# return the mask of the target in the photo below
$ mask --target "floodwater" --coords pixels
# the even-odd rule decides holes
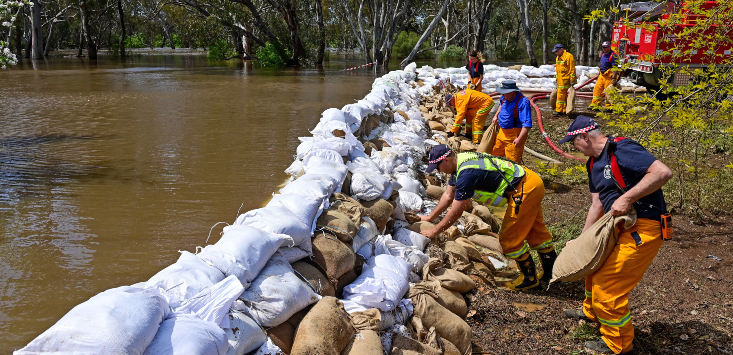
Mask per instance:
[[[233,223],[238,213],[263,206],[287,177],[284,171],[293,160],[299,136],[307,136],[325,109],[344,106],[366,96],[375,77],[385,74],[372,68],[345,72],[340,69],[361,64],[357,61],[332,61],[321,69],[261,69],[257,64],[208,61],[205,56],[135,56],[123,63],[103,56],[96,63],[76,58],[53,58],[32,63],[27,60],[9,70],[0,71],[0,287],[0,355],[22,347],[77,305],[107,289],[144,281],[179,258],[179,249],[194,252],[197,246],[204,246],[211,229],[217,222]],[[211,243],[217,241],[223,224],[213,228]]]

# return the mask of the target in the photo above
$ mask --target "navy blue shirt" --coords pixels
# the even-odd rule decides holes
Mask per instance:
[[[626,184],[627,191],[637,184],[643,177],[650,166],[657,159],[638,143],[630,139],[623,139],[616,143],[615,155],[620,170]],[[589,177],[589,187],[591,193],[598,193],[603,206],[604,213],[608,213],[614,203],[622,194],[613,181],[610,163],[610,158],[605,148],[600,156],[594,159],[592,172],[590,166],[591,159],[587,160],[586,167]],[[639,203],[634,203],[633,207],[637,212],[637,217],[659,220],[662,213],[666,212],[666,206],[662,190],[658,189],[654,192],[639,199]]]
[[[471,78],[477,78],[484,74],[484,70],[483,65],[480,61],[473,63],[469,62],[466,66],[466,68],[469,72]]]
[[[618,57],[618,56],[612,49],[608,54],[604,53],[601,56],[600,63],[599,67],[602,74],[609,70],[612,67],[616,65],[616,61]]]
[[[450,175],[449,186],[456,186],[455,200],[462,201],[472,198],[476,190],[491,192],[498,189],[502,181],[502,175],[495,171],[490,171],[479,169],[475,169],[467,168],[462,171],[458,180],[455,173]]]

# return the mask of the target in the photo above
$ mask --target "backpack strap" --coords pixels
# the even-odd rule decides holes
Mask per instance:
[[[627,184],[626,184],[622,174],[615,155],[616,143],[626,138],[624,137],[616,137],[609,141],[604,149],[606,150],[609,156],[610,163],[613,181],[620,190],[625,193],[625,189],[627,188]],[[594,157],[591,157],[590,162],[590,171],[592,175],[593,166],[595,161]]]

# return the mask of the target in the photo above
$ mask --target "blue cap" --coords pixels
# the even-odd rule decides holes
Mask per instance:
[[[431,173],[435,170],[442,160],[449,156],[452,151],[447,145],[441,144],[433,147],[429,153],[429,164],[426,170],[427,173]]]
[[[502,86],[496,89],[497,92],[501,94],[506,94],[514,91],[519,92],[520,90],[517,86],[515,81],[511,80],[506,80],[502,82]]]
[[[562,144],[572,140],[579,134],[587,132],[599,128],[597,124],[593,118],[586,116],[580,115],[572,122],[568,128],[567,133],[565,137],[559,141],[559,144]]]
[[[453,99],[453,95],[449,94],[446,94],[445,97],[445,101],[446,105],[450,105],[450,101]]]
[[[552,52],[554,53],[558,51],[560,49],[564,49],[564,46],[561,44],[556,44],[553,49]]]

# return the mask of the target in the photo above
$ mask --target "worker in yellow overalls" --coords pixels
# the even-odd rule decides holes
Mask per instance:
[[[460,134],[461,126],[464,121],[466,122],[466,137],[472,139],[473,143],[478,144],[482,138],[484,125],[492,107],[494,106],[494,102],[492,98],[486,94],[475,90],[462,90],[454,95],[448,94],[444,97],[446,105],[456,108],[456,116],[455,121],[451,130],[449,136]]]
[[[561,116],[566,114],[568,91],[577,81],[574,56],[565,50],[562,44],[556,44],[552,51],[557,56],[556,61],[557,100],[553,116]]]
[[[470,85],[473,84],[476,91],[482,91],[482,81],[484,76],[484,72],[483,63],[484,60],[481,53],[474,50],[474,51],[469,52],[469,61],[465,68],[468,70],[468,78],[469,84],[466,88],[470,89]]]
[[[609,108],[612,105],[606,96],[606,90],[613,85],[613,77],[614,73],[611,69],[616,66],[618,56],[611,48],[611,43],[605,40],[602,44],[603,53],[601,56],[599,68],[599,75],[594,90],[592,103],[587,109],[596,111]],[[605,98],[605,107],[603,104]]]

